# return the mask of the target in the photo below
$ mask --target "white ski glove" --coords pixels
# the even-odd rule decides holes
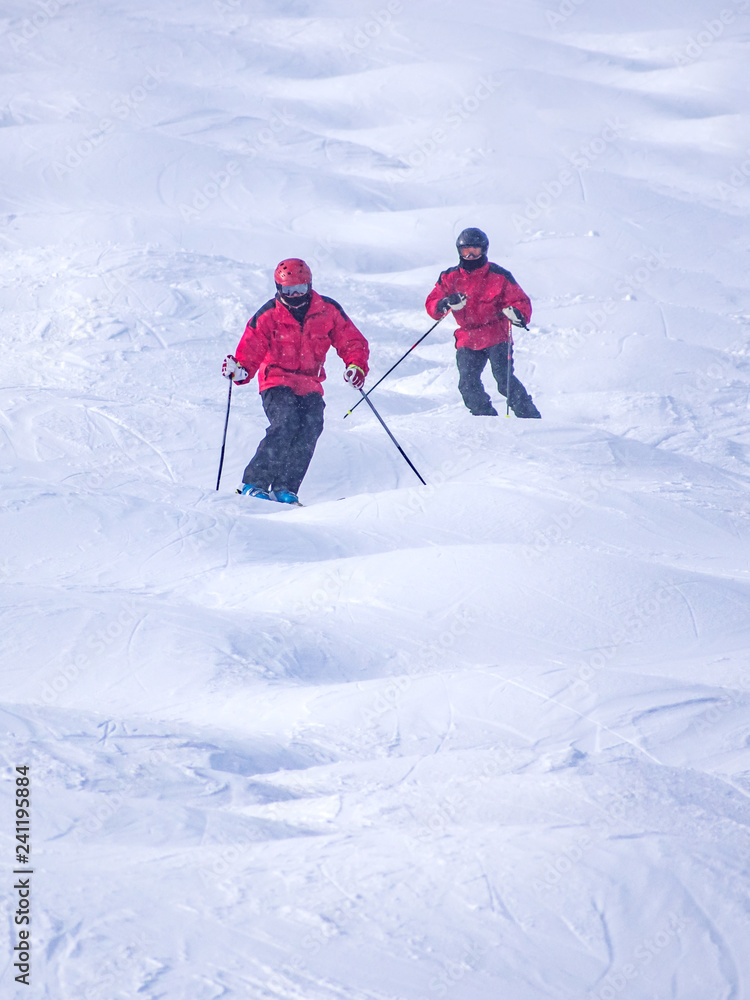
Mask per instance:
[[[360,367],[354,364],[347,365],[344,375],[344,379],[356,389],[362,389],[365,381],[365,373]]]
[[[526,321],[518,309],[513,306],[503,308],[502,312],[505,317],[509,319],[512,324],[517,326],[526,327]]]
[[[228,355],[224,360],[222,367],[222,375],[226,378],[232,378],[236,384],[241,384],[247,381],[249,377],[247,370],[241,365],[233,355]]]

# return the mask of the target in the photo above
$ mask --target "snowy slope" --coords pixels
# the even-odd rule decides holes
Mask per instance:
[[[9,3],[2,10],[0,253],[3,358],[0,474],[3,812],[0,845],[5,862],[2,983],[7,995],[64,1000],[279,998],[286,1000],[579,1000],[748,1000],[750,969],[746,946],[750,706],[750,371],[748,10],[745,0],[596,4],[582,0],[507,2],[284,0]],[[273,265],[286,254],[306,257],[319,290],[339,300],[371,341],[373,378],[384,372],[429,325],[423,301],[467,224],[489,232],[492,259],[509,268],[534,300],[534,321],[517,339],[516,368],[543,413],[543,421],[473,419],[458,398],[450,321],[446,319],[372,397],[429,484],[422,488],[365,406],[343,421],[353,398],[336,357],[328,362],[327,424],[296,510],[266,510],[232,494],[265,424],[255,386],[235,390],[222,491],[214,491],[227,388],[219,369],[253,311],[271,295]],[[13,984],[12,768],[33,768],[33,987]]]

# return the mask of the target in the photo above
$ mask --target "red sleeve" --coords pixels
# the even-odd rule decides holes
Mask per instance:
[[[527,326],[532,316],[532,308],[531,303],[527,295],[516,282],[505,279],[504,288],[501,290],[499,298],[499,311],[509,306],[517,308],[523,317]]]
[[[441,318],[445,315],[445,311],[439,311],[436,306],[439,300],[449,294],[442,285],[444,275],[444,271],[440,276],[432,291],[428,296],[425,305],[426,310],[431,317],[436,320]]]
[[[247,325],[235,353],[237,360],[248,372],[248,379],[237,384],[244,384],[254,377],[263,361],[270,347],[270,338],[263,321],[264,314],[267,310],[267,304],[253,316]]]
[[[337,303],[330,303],[333,316],[333,325],[330,339],[336,351],[346,366],[353,364],[362,369],[366,376],[369,372],[369,346],[367,340]]]

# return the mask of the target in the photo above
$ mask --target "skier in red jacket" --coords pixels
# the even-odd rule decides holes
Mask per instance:
[[[460,391],[466,407],[475,415],[498,415],[481,382],[481,373],[489,361],[499,392],[509,398],[509,404],[517,418],[539,418],[540,414],[527,391],[513,373],[511,325],[526,326],[531,316],[531,302],[510,273],[487,259],[489,242],[485,233],[476,228],[467,228],[459,236],[456,243],[460,259],[459,264],[442,272],[434,288],[426,300],[426,308],[432,319],[439,319],[452,309],[458,326],[455,332]],[[508,395],[508,367],[510,363],[510,391]]]
[[[337,302],[312,290],[312,272],[303,260],[291,258],[280,262],[275,271],[276,296],[261,307],[249,321],[234,355],[227,356],[221,372],[239,384],[245,384],[258,374],[260,392],[269,427],[253,458],[246,467],[238,493],[286,503],[299,503],[297,493],[311,460],[324,423],[323,381],[326,377],[323,365],[328,350],[332,345],[346,366],[345,380],[360,390],[368,373],[369,344]]]

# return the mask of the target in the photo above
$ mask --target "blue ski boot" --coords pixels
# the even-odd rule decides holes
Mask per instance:
[[[236,493],[246,496],[267,500],[271,500],[273,499],[268,490],[265,490],[252,484],[244,484],[236,490]]]
[[[278,502],[288,504],[302,506],[296,493],[286,490],[278,490],[274,491],[271,491],[270,498]]]

